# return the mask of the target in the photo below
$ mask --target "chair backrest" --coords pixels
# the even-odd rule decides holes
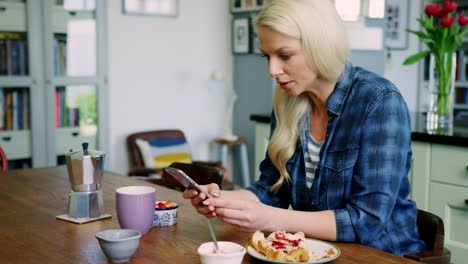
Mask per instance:
[[[0,172],[4,172],[8,170],[8,161],[5,153],[1,147],[0,148]]]
[[[438,216],[429,212],[421,210],[418,210],[417,223],[420,239],[424,241],[428,250],[442,251],[444,248],[444,224],[442,219]]]
[[[190,149],[183,131],[173,129],[171,130],[157,130],[141,132],[130,134],[127,138],[127,144],[129,153],[130,167],[136,167],[159,168],[166,167],[173,162],[180,161],[191,163],[191,158]],[[167,154],[164,158],[162,155],[158,162],[158,160],[154,160],[154,156],[157,154],[164,154],[165,151],[172,151],[172,154]]]
[[[436,215],[422,210],[418,210],[417,220],[417,224],[419,236],[421,240],[423,240],[426,245],[426,250],[422,252],[406,253],[404,257],[423,263],[430,264],[450,264],[451,256],[451,251],[444,247],[444,226],[443,221],[440,217]]]
[[[223,181],[223,173],[220,168],[213,166],[204,165],[200,164],[192,164],[174,162],[170,166],[184,171],[188,175],[196,182],[201,185],[204,185],[212,183],[217,183],[221,188]],[[184,191],[185,187],[177,181],[170,175],[167,172],[163,171],[161,179],[156,179],[152,180],[148,179],[147,181],[173,189],[180,191]]]

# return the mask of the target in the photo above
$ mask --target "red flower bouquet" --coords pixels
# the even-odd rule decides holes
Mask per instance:
[[[442,115],[448,114],[447,111],[451,111],[449,99],[450,88],[452,80],[452,62],[454,52],[460,48],[464,36],[468,31],[468,27],[464,26],[468,24],[468,17],[461,13],[457,12],[458,2],[446,1],[441,5],[436,3],[432,4],[428,4],[425,8],[425,15],[417,20],[421,24],[422,30],[418,31],[408,29],[407,31],[415,35],[427,46],[428,50],[424,50],[408,57],[402,64],[407,65],[412,64],[430,54],[434,55],[435,67],[438,80],[437,110],[437,114]]]

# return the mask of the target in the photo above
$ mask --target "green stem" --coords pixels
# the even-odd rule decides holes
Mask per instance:
[[[447,52],[441,52],[435,55],[436,65],[436,69],[438,76],[438,84],[437,107],[437,113],[440,115],[444,115],[448,114],[450,110],[449,99],[450,88],[452,80],[451,81],[452,75],[452,54]]]

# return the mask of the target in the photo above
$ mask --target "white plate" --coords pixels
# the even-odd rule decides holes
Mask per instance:
[[[326,263],[338,258],[341,253],[339,248],[330,243],[319,240],[307,238],[305,242],[309,244],[309,250],[311,254],[310,258],[312,260],[304,263],[312,264],[321,263]],[[287,264],[291,264],[291,262],[285,262],[270,260],[267,259],[265,255],[257,251],[249,245],[247,245],[247,253],[253,257],[266,262],[270,263]],[[324,253],[330,249],[333,249],[335,253],[325,258],[320,258]],[[300,262],[303,263],[305,262]]]

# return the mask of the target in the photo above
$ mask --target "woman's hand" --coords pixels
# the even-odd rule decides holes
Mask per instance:
[[[209,218],[215,217],[216,215],[214,211],[215,210],[213,206],[209,205],[210,206],[203,205],[202,202],[207,198],[205,194],[195,189],[186,189],[183,193],[183,198],[191,200],[191,204],[195,207],[197,212],[200,214],[204,215]],[[212,184],[204,185],[200,185],[200,187],[205,189],[210,194],[214,197],[220,197],[220,189],[218,185],[214,183],[210,183]]]
[[[235,226],[239,230],[246,232],[252,232],[256,230],[275,230],[274,219],[276,219],[275,215],[275,208],[266,205],[258,201],[247,200],[229,199],[216,198],[212,199],[207,199],[201,203],[206,206],[207,209],[212,210],[222,220]]]

